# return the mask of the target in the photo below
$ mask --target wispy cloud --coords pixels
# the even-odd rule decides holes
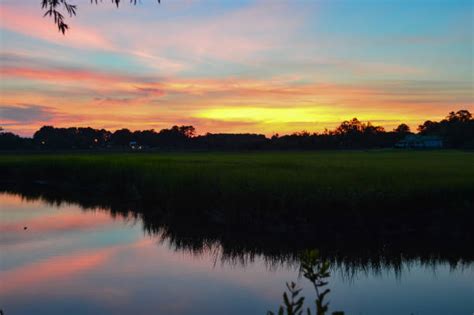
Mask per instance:
[[[17,105],[0,105],[0,112],[1,124],[11,124],[12,122],[20,124],[42,121],[45,122],[49,121],[55,117],[55,111],[53,108],[45,106],[32,104],[19,104]]]
[[[68,36],[64,36],[58,32],[56,28],[51,25],[51,20],[42,17],[41,11],[38,6],[32,6],[31,3],[21,3],[14,5],[0,4],[0,9],[2,13],[0,21],[0,28],[19,33],[27,36],[41,39],[59,45],[64,45],[80,49],[112,49],[112,44],[95,29],[91,27],[86,27],[78,26],[69,32]]]
[[[109,3],[90,6],[88,0],[81,4],[78,16],[70,20],[71,29],[66,36],[61,35],[50,20],[42,17],[40,7],[27,2],[2,0],[0,30],[2,34],[0,61],[1,124],[13,131],[28,135],[43,124],[89,126],[115,129],[126,127],[134,129],[153,128],[157,129],[183,123],[196,125],[199,132],[289,132],[302,129],[315,130],[332,127],[339,121],[356,116],[360,119],[378,121],[387,126],[403,121],[416,124],[425,119],[438,118],[459,107],[474,109],[472,66],[472,30],[465,26],[472,24],[467,7],[444,5],[442,12],[434,6],[425,6],[424,1],[412,0],[411,5],[422,9],[423,21],[400,4],[391,4],[389,17],[374,14],[351,2],[245,1],[164,2],[160,6],[144,2],[137,6],[124,6],[118,11]],[[386,2],[372,2],[374,9],[387,10]]]

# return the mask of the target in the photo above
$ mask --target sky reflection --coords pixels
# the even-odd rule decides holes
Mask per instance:
[[[297,269],[282,265],[270,270],[261,256],[246,265],[222,263],[213,251],[204,251],[201,255],[170,248],[169,244],[160,242],[159,237],[147,235],[143,232],[141,223],[109,216],[106,211],[82,211],[79,206],[65,204],[58,207],[48,205],[40,201],[26,202],[18,196],[0,194],[0,258],[0,306],[8,314],[249,314],[263,314],[279,305],[285,281],[297,280]],[[352,314],[465,314],[474,309],[473,267],[468,265],[463,269],[451,270],[447,264],[439,264],[433,268],[421,265],[415,261],[410,268],[406,267],[398,279],[392,271],[385,270],[380,274],[359,272],[354,278],[349,279],[335,269],[330,280],[332,306]],[[311,294],[310,288],[306,287],[307,293]],[[23,230],[26,221],[28,230]]]

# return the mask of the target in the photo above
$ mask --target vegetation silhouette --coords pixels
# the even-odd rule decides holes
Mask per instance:
[[[69,25],[65,23],[65,14],[69,15],[69,17],[75,16],[77,12],[77,5],[73,4],[68,0],[41,0],[41,5],[43,10],[45,11],[44,16],[48,16],[53,19],[60,32],[64,34],[69,29]],[[118,7],[122,0],[112,0],[110,1]],[[104,1],[100,0],[91,0],[91,3],[97,4]],[[134,0],[130,0],[130,3],[135,5],[140,1]],[[161,0],[155,0],[160,4]],[[65,10],[64,14],[61,9]]]
[[[27,150],[32,148],[32,143],[31,139],[25,138],[23,138],[17,135],[10,132],[6,132],[1,126],[0,128],[0,150]]]
[[[447,117],[439,122],[435,122],[428,120],[418,127],[419,134],[423,135],[438,136],[443,138],[451,147],[458,148],[466,147],[467,148],[474,148],[474,120],[471,113],[466,110],[460,110],[456,112],[450,112]]]
[[[283,304],[279,309],[277,313],[279,315],[302,315],[303,313],[309,315],[313,314],[318,315],[326,315],[329,309],[329,303],[324,300],[331,290],[326,288],[328,284],[327,280],[330,276],[330,265],[328,261],[321,260],[318,250],[312,250],[310,251],[304,252],[301,258],[300,273],[305,278],[311,282],[315,290],[316,296],[314,313],[312,313],[310,307],[304,308],[305,297],[300,295],[302,289],[297,287],[296,283],[292,282],[286,284],[288,291],[283,294]],[[330,314],[334,315],[344,315],[344,312],[337,311]],[[269,311],[266,315],[275,315],[275,312]]]
[[[351,120],[342,122],[337,128],[319,133],[311,133],[304,131],[282,136],[277,135],[267,138],[263,135],[246,133],[238,134],[208,134],[196,136],[196,129],[192,126],[174,126],[168,129],[163,129],[158,132],[152,129],[133,131],[122,129],[111,132],[104,129],[82,128],[56,128],[52,126],[44,126],[37,131],[32,138],[23,138],[0,129],[0,150],[106,150],[115,151],[135,149],[146,151],[163,149],[196,150],[309,150],[332,149],[363,149],[386,148],[394,147],[399,141],[412,134],[407,124],[401,124],[392,131],[386,131],[380,126],[374,126],[369,122],[365,123],[354,118]],[[435,136],[442,139],[446,148],[467,149],[474,149],[474,120],[470,112],[465,109],[449,113],[447,117],[439,122],[427,121],[418,127],[419,135],[428,136]]]
[[[447,229],[448,223],[440,228],[439,233],[428,233],[424,230],[414,231],[408,234],[379,234],[372,228],[366,229],[366,233],[359,233],[342,227],[336,231],[320,221],[314,223],[311,229],[270,229],[262,223],[256,228],[249,228],[249,224],[220,224],[209,217],[176,210],[166,210],[156,203],[149,204],[139,200],[131,201],[123,195],[104,196],[87,189],[72,189],[66,185],[55,186],[42,183],[32,184],[10,184],[0,181],[0,191],[20,195],[27,200],[41,200],[53,205],[60,205],[64,203],[76,203],[86,211],[106,211],[113,217],[119,217],[141,221],[145,232],[152,236],[156,236],[174,250],[201,255],[205,253],[213,253],[216,262],[237,265],[246,265],[261,256],[269,269],[281,266],[296,268],[301,263],[301,259],[309,249],[319,248],[319,261],[327,261],[333,270],[337,270],[345,277],[352,279],[359,273],[367,273],[380,274],[389,270],[400,276],[405,268],[414,262],[433,268],[440,264],[448,264],[453,268],[465,268],[474,264],[474,253],[471,248],[474,234],[468,222],[464,228]],[[463,220],[473,222],[468,217]]]
[[[203,228],[217,227],[224,230],[245,231],[249,233],[262,232],[272,235],[295,233],[305,238],[323,237],[327,234],[335,238],[342,238],[346,235],[358,235],[365,239],[404,238],[414,240],[430,238],[443,242],[473,242],[471,227],[474,217],[474,194],[473,190],[474,166],[472,153],[455,151],[439,152],[406,152],[383,151],[377,152],[260,153],[237,153],[95,154],[70,154],[6,155],[0,156],[1,181],[22,187],[36,182],[53,188],[65,196],[85,195],[93,200],[106,200],[145,208],[148,215],[166,215],[180,226],[201,224]]]

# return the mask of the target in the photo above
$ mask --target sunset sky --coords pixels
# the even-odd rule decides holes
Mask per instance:
[[[389,130],[404,121],[414,128],[427,119],[440,120],[451,110],[466,109],[474,112],[473,19],[474,5],[472,0],[413,0],[227,1],[222,0],[206,1],[162,0],[159,5],[153,0],[143,0],[136,7],[124,0],[119,10],[108,0],[99,5],[91,5],[89,0],[70,0],[78,5],[78,15],[67,20],[71,29],[64,37],[49,18],[43,18],[39,0],[0,0],[0,127],[28,137],[42,125],[67,126],[88,126],[113,130],[122,128],[159,130],[177,124],[195,125],[198,133],[215,132],[255,132],[269,135],[303,130],[316,131],[331,128],[352,117],[382,125]]]

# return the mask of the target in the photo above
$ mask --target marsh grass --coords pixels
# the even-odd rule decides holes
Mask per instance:
[[[53,184],[66,193],[88,195],[92,198],[113,198],[122,203],[130,202],[151,205],[156,211],[179,212],[182,220],[192,220],[206,215],[214,223],[235,224],[260,224],[264,222],[275,228],[309,224],[336,220],[350,222],[351,226],[364,226],[369,221],[376,221],[386,229],[407,222],[451,217],[446,224],[455,224],[461,216],[472,215],[474,200],[474,153],[455,151],[389,151],[285,152],[234,153],[165,153],[143,154],[74,154],[8,155],[0,157],[0,169],[3,181],[16,182],[39,182]],[[338,224],[334,229],[340,229],[342,225]]]

